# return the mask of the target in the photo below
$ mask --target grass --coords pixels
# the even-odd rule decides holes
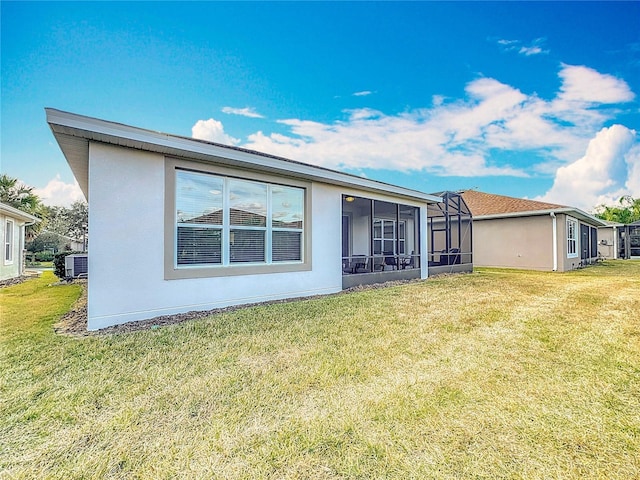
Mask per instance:
[[[406,285],[288,303],[253,307],[183,324],[125,334],[72,338],[55,335],[51,327],[81,293],[77,285],[46,286],[54,280],[52,273],[0,291],[0,478],[140,478],[301,479],[372,478],[401,479],[514,478],[519,479],[640,478],[640,262],[618,261],[564,274],[480,269],[475,274],[443,277]]]

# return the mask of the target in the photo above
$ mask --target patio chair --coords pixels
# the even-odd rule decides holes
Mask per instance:
[[[384,270],[397,270],[398,268],[397,261],[396,263],[396,258],[393,252],[384,252]]]
[[[363,257],[357,259],[354,266],[354,273],[365,273],[369,272],[369,258],[364,256],[361,256]]]

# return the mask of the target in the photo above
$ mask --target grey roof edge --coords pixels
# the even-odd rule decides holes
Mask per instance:
[[[603,220],[605,222],[605,226],[608,227],[614,227],[625,226],[625,224],[618,222],[613,221]]]
[[[59,136],[69,135],[91,141],[100,142],[172,155],[201,160],[227,160],[230,164],[240,167],[264,170],[351,188],[358,188],[379,193],[389,194],[429,203],[439,202],[442,198],[430,194],[359,176],[255,151],[172,134],[163,133],[63,111],[52,108],[45,108],[47,121],[58,143],[69,163],[69,157],[61,144]],[[77,179],[82,186],[82,179]]]
[[[554,209],[540,210],[494,214],[473,216],[474,221],[475,220],[509,218],[532,216],[539,216],[562,213],[587,221],[597,226],[608,226],[606,222],[598,218],[579,209],[570,207],[563,207]]]
[[[41,221],[40,219],[30,214],[9,205],[4,203],[0,202],[0,211],[15,218],[21,219],[22,220],[36,223]]]

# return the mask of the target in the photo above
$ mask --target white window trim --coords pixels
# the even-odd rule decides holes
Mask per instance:
[[[308,271],[312,269],[311,258],[311,240],[312,236],[311,227],[311,184],[307,182],[254,172],[234,169],[218,165],[209,164],[174,158],[165,157],[165,256],[164,261],[165,269],[165,279],[169,280],[187,278],[201,278],[301,271]],[[176,201],[176,174],[177,170],[188,170],[196,172],[243,180],[261,182],[267,184],[300,188],[304,189],[304,223],[302,229],[281,229],[272,227],[269,231],[301,231],[303,235],[301,249],[302,261],[293,261],[249,263],[230,263],[186,266],[182,265],[177,266],[176,256],[177,246],[175,215]],[[237,227],[226,224],[226,239],[228,239],[229,231]],[[227,249],[228,260],[228,245],[223,231],[223,249]],[[264,241],[271,247],[271,239],[269,234]],[[271,260],[271,253],[269,249],[265,254],[265,258]]]
[[[5,221],[4,242],[4,253],[3,251],[4,263],[6,265],[12,265],[14,262],[15,236],[15,221],[11,219],[7,218]],[[9,229],[9,224],[11,226]]]
[[[578,234],[579,224],[578,220],[572,217],[567,216],[566,223],[566,240],[567,258],[578,258],[580,255],[580,251],[578,243]],[[573,254],[569,252],[569,241],[573,241],[575,246]],[[573,238],[569,237],[570,230],[569,223],[573,223],[574,227],[573,232],[574,236]]]
[[[406,255],[406,220],[400,220],[399,224],[397,224],[395,219],[378,218],[374,218],[374,236],[373,238],[374,242],[380,241],[382,247],[380,253],[374,253],[374,255],[384,255],[384,250],[383,246],[385,241],[393,240],[393,255]],[[384,229],[385,223],[392,223],[393,229],[393,238],[388,238],[384,237]],[[375,223],[380,221],[381,237],[375,237]],[[400,232],[399,226],[403,226],[405,238],[399,238]],[[401,244],[403,252],[397,250]]]

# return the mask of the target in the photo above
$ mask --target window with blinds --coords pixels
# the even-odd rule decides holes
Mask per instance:
[[[205,266],[249,264],[269,264],[281,262],[303,262],[304,214],[304,189],[267,183],[220,176],[207,173],[176,170],[176,266]]]

